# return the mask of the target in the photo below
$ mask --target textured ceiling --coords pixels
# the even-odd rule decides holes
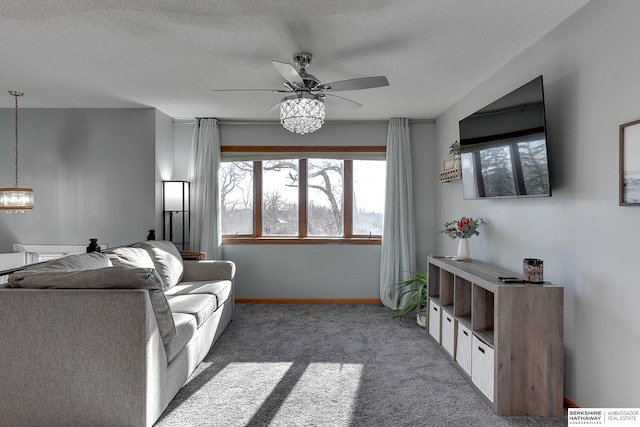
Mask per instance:
[[[15,0],[0,2],[0,50],[3,54],[0,76],[4,90],[22,90],[27,94],[20,100],[20,108],[113,107],[155,107],[173,118],[214,117],[229,120],[278,120],[278,111],[266,112],[282,95],[268,92],[212,92],[212,89],[251,88],[281,88],[284,81],[270,60],[290,62],[294,52],[311,52],[314,60],[307,70],[324,82],[379,75],[388,76],[390,87],[339,93],[364,105],[355,112],[327,105],[327,120],[384,120],[391,117],[434,118],[588,2],[584,0],[294,0],[177,1],[155,0]],[[13,98],[4,91],[0,99],[0,107],[13,107]]]

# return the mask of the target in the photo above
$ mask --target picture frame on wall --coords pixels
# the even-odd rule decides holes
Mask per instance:
[[[619,188],[620,206],[640,206],[640,120],[630,122],[620,125],[619,132],[620,183]]]

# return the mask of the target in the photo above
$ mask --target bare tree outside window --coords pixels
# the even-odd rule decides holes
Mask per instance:
[[[298,160],[270,160],[263,162],[262,182],[263,186],[262,208],[263,236],[298,236]]]
[[[221,210],[221,216],[222,234],[242,235],[253,234],[253,162],[248,162],[221,162],[220,172]]]
[[[344,164],[343,160],[327,159],[308,159],[308,235],[313,236],[343,236],[343,200],[344,184],[343,180]]]
[[[384,209],[385,165],[384,160],[349,160],[318,158],[305,159],[283,159],[256,161],[222,162],[220,173],[222,216],[222,234],[226,236],[243,237],[286,237],[347,238],[367,236],[379,238],[382,233],[382,220]],[[254,170],[261,170],[260,174],[254,178]],[[255,194],[260,194],[260,201],[254,200]],[[306,187],[306,191],[300,192],[301,185]],[[351,194],[345,194],[346,187],[350,189]],[[345,219],[345,209],[351,214]],[[300,177],[301,170],[306,172]]]

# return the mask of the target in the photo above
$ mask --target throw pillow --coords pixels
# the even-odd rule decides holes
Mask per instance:
[[[146,241],[135,244],[133,247],[145,249],[151,257],[155,268],[162,279],[164,284],[164,289],[167,290],[179,283],[182,278],[184,270],[183,261],[179,251],[171,241]]]
[[[144,248],[125,247],[114,249],[107,254],[113,266],[120,266],[134,268],[156,268],[149,254]]]

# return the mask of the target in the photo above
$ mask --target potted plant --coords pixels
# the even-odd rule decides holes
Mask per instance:
[[[397,304],[399,308],[393,315],[400,321],[404,317],[415,311],[418,325],[423,328],[426,326],[427,315],[428,311],[427,306],[427,300],[428,278],[427,273],[423,273],[415,272],[413,278],[390,285],[398,289]],[[404,299],[404,305],[402,302]]]
[[[457,141],[456,141],[450,145],[449,148],[449,152],[455,159],[455,157],[459,157],[461,153],[460,148],[460,143]]]

